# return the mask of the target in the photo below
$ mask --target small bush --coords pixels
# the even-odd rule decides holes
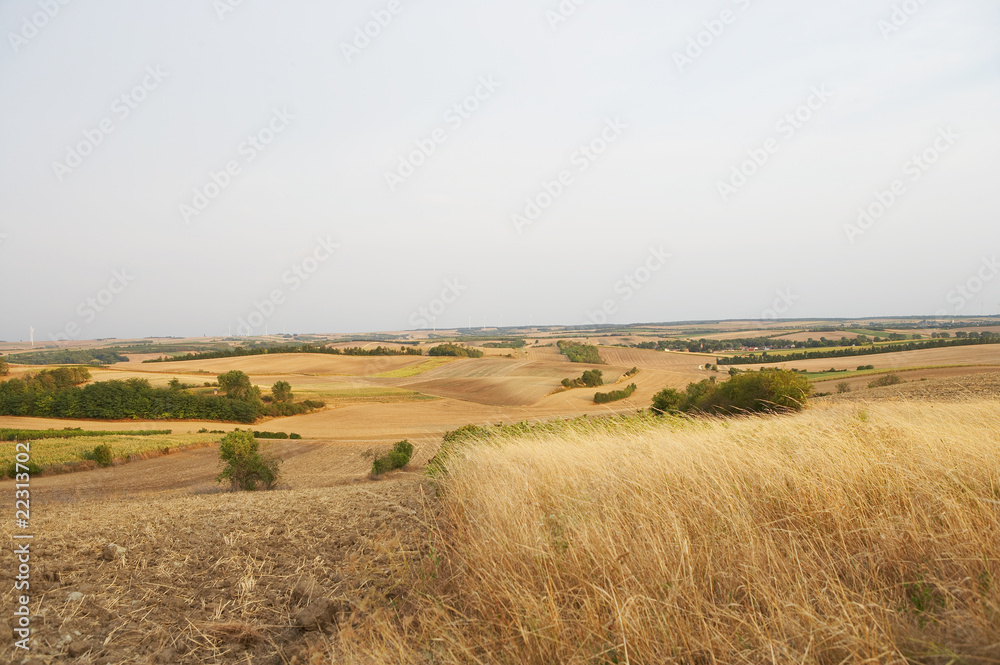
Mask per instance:
[[[404,468],[409,463],[414,449],[412,444],[407,439],[396,443],[390,452],[383,456],[377,457],[373,460],[372,471],[372,476],[377,476],[392,470]]]
[[[220,447],[220,460],[225,466],[217,478],[218,482],[229,482],[232,490],[254,491],[260,488],[271,489],[278,483],[280,459],[271,455],[261,453],[259,443],[251,430],[234,430],[223,438]]]
[[[42,475],[43,469],[38,464],[31,460],[26,463],[22,464],[22,470],[18,471],[16,462],[12,462],[8,467],[6,471],[6,475],[12,478],[15,478],[17,473],[28,473],[31,477]],[[23,471],[23,467],[27,467],[27,471]]]
[[[839,382],[837,385],[837,392],[842,394],[847,393],[851,391],[850,385],[846,382]]]
[[[102,467],[108,467],[112,466],[114,461],[112,449],[108,444],[102,444],[94,447],[85,457],[88,459],[92,460]]]
[[[292,433],[289,435],[289,439],[293,439],[294,440],[298,439],[302,439],[302,436],[296,433]]]
[[[860,371],[868,370],[872,370],[875,368],[874,365],[862,365],[857,367],[857,370]]]
[[[896,385],[902,383],[902,379],[895,373],[890,373],[880,377],[869,383],[868,387],[871,388],[882,387]]]
[[[253,433],[254,438],[263,439],[288,439],[289,435],[284,432],[255,431]]]

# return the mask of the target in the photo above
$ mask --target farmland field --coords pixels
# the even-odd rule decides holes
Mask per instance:
[[[806,553],[814,535],[785,499],[774,498],[772,519],[788,524],[784,541],[765,527],[743,522],[736,541],[678,525],[699,511],[693,502],[671,510],[689,491],[711,502],[727,494],[709,488],[743,481],[689,468],[665,498],[642,484],[652,468],[668,475],[715,446],[763,457],[742,459],[743,471],[780,468],[775,445],[821,464],[812,431],[885,443],[926,430],[946,432],[957,409],[992,416],[1000,386],[1000,346],[976,346],[788,363],[814,372],[816,390],[834,394],[816,399],[805,413],[782,420],[700,425],[646,420],[639,429],[577,437],[572,420],[554,437],[512,439],[493,452],[471,449],[449,464],[449,477],[426,486],[423,468],[440,449],[444,433],[469,424],[490,425],[609,415],[625,417],[648,408],[655,392],[711,378],[725,382],[728,373],[703,369],[716,356],[600,345],[601,365],[571,363],[553,347],[533,347],[533,336],[524,350],[494,349],[483,358],[359,357],[289,354],[151,364],[124,363],[91,369],[92,381],[142,377],[161,387],[175,378],[204,392],[220,372],[240,369],[266,394],[276,381],[288,381],[296,399],[322,399],[326,406],[310,413],[260,420],[253,429],[297,433],[306,438],[265,442],[283,461],[278,489],[268,494],[233,495],[218,485],[220,434],[197,434],[199,429],[231,431],[234,423],[179,421],[103,421],[0,417],[0,427],[82,429],[122,433],[32,442],[33,461],[51,469],[30,481],[44,578],[38,582],[55,621],[39,629],[55,656],[65,655],[56,626],[80,631],[73,649],[124,663],[135,650],[166,662],[192,663],[291,662],[430,662],[412,646],[443,638],[464,651],[503,641],[522,663],[573,661],[556,635],[572,634],[576,648],[599,652],[598,626],[611,609],[599,589],[621,588],[666,607],[685,602],[723,627],[732,615],[753,626],[766,622],[751,603],[717,607],[695,580],[708,576],[724,586],[726,569],[696,554],[712,547],[715,561],[746,561],[778,571],[778,560],[738,548],[733,542],[765,542]],[[488,588],[522,598],[526,619],[543,628],[545,611],[562,627],[548,637],[542,628],[514,640],[502,607],[484,604]],[[688,543],[691,575],[671,578],[675,591],[647,585],[656,575],[649,565],[675,569],[680,559],[662,542],[636,537],[642,533],[674,533],[669,542]],[[369,475],[373,459],[404,438],[416,446],[409,467],[374,481]],[[674,637],[642,620],[626,633],[634,663]],[[497,547],[479,523],[516,549],[521,531],[544,556],[554,578],[521,574],[530,567],[520,552]],[[814,613],[814,643],[830,638],[857,617],[828,604]],[[62,474],[102,442],[127,464]],[[601,539],[600,513],[616,509],[646,527],[608,533],[624,550]],[[687,614],[658,613],[702,645],[690,652],[709,653],[719,634],[685,623]],[[317,596],[341,628],[317,633],[299,627]],[[794,603],[780,610],[789,621],[805,612],[786,576],[773,579],[766,591]],[[616,587],[566,562],[563,537],[569,552],[602,564]],[[604,387],[563,389],[561,380],[601,369]],[[625,400],[594,405],[594,392],[617,391],[634,382],[638,389]],[[638,335],[588,339],[558,332],[548,338],[624,344],[647,341]],[[893,370],[904,383],[869,390],[868,382]],[[128,551],[122,561],[107,562],[99,557],[109,541]],[[880,604],[906,602],[879,587],[868,592]],[[746,654],[757,654],[764,637],[746,631]],[[164,428],[173,435],[130,437],[128,430]],[[632,601],[629,611],[652,618],[650,601]],[[843,638],[842,648],[859,655],[867,642]],[[537,603],[544,587],[557,593],[547,610]],[[920,623],[907,620],[889,625],[920,634]],[[163,551],[166,540],[184,542],[184,554]],[[846,599],[865,590],[850,584],[835,591]],[[719,502],[698,524],[727,513]],[[76,590],[85,596],[79,608],[64,601]],[[802,644],[788,641],[785,653],[801,657]],[[13,365],[11,377],[44,370]],[[543,469],[563,468],[565,484]],[[795,476],[806,494],[820,489]],[[580,615],[571,598],[583,599],[586,612]],[[840,382],[847,382],[851,392],[836,394]],[[871,648],[889,648],[876,635]],[[482,573],[470,576],[465,560]],[[11,461],[4,447],[0,466]],[[601,511],[586,507],[599,498]],[[934,583],[952,589],[943,576]]]

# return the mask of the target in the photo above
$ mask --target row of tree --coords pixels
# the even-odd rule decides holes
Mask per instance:
[[[303,344],[297,345],[246,347],[238,347],[221,350],[186,354],[169,357],[167,356],[143,361],[147,363],[160,362],[171,362],[251,356],[273,354],[291,354],[308,353],[353,356],[379,356],[422,355],[421,349],[411,346],[390,347],[381,345],[371,349],[367,349],[360,347],[333,347],[322,345]]]
[[[885,344],[878,346],[861,346],[823,351],[811,351],[787,353],[772,355],[765,351],[761,354],[750,354],[738,356],[717,358],[717,364],[724,365],[759,364],[784,362],[798,360],[832,358],[848,357],[957,346],[1000,343],[1000,334],[985,331],[975,338],[945,339],[935,339],[909,342],[901,344]]]
[[[452,343],[445,343],[434,347],[428,351],[428,356],[447,356],[456,357],[479,358],[484,356],[483,351],[470,347],[457,345]]]
[[[178,384],[163,388],[152,387],[147,379],[136,378],[98,382],[79,385],[90,378],[86,368],[61,368],[53,370],[45,370],[35,375],[0,382],[0,415],[64,418],[83,418],[117,420],[134,419],[196,419],[251,423],[265,415],[292,415],[323,407],[322,402],[308,400],[294,404],[291,389],[287,382],[279,381],[271,388],[270,403],[265,404],[259,388],[253,385],[245,373],[238,371],[227,372],[218,377],[218,386],[226,395],[205,394],[181,388]]]
[[[8,355],[7,360],[16,364],[35,365],[78,364],[110,365],[119,362],[127,362],[128,358],[114,349],[61,349],[29,352]]]

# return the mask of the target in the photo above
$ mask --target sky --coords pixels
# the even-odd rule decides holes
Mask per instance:
[[[271,333],[339,333],[474,326],[656,322],[681,320],[996,314],[1000,311],[1000,162],[1000,6],[993,0],[843,0],[835,4],[768,0],[661,1],[555,0],[383,0],[346,2],[237,0],[129,1],[5,0],[0,15],[0,340],[49,340]]]

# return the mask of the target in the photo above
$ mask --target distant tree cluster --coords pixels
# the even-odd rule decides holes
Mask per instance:
[[[813,389],[808,379],[798,373],[782,370],[764,370],[759,372],[742,372],[733,376],[726,382],[716,382],[713,378],[689,384],[684,392],[673,389],[665,389],[654,395],[652,409],[658,413],[681,412],[698,412],[722,415],[734,415],[742,413],[751,413],[802,410]]]
[[[751,354],[717,358],[718,364],[723,365],[756,364],[784,362],[798,360],[848,357],[957,346],[1000,343],[1000,334],[984,331],[975,338],[955,339],[935,339],[877,346],[858,346],[827,351],[811,351],[776,354],[772,355],[766,352],[759,354]]]
[[[582,376],[575,379],[571,379],[567,378],[562,380],[562,385],[567,388],[596,387],[603,385],[603,375],[601,370],[594,369],[583,372]]]
[[[451,343],[445,343],[434,347],[428,351],[428,356],[448,356],[457,357],[480,358],[484,355],[481,350],[465,346],[462,346]]]
[[[145,363],[162,362],[172,362],[276,354],[303,354],[308,353],[353,356],[381,356],[422,355],[421,349],[410,346],[402,346],[395,348],[380,345],[372,349],[367,349],[360,347],[348,347],[344,348],[319,345],[304,344],[300,345],[240,347],[221,350],[187,354],[146,360]]]
[[[322,402],[308,401],[298,404],[284,402],[268,405],[262,403],[260,391],[244,372],[234,371],[218,376],[218,384],[226,394],[222,396],[193,392],[175,387],[155,388],[145,379],[136,378],[98,382],[81,385],[91,377],[85,367],[71,367],[43,371],[27,377],[0,382],[0,415],[64,418],[87,418],[117,420],[130,419],[198,419],[250,423],[265,415],[293,415],[324,406]]]
[[[526,344],[525,340],[521,339],[517,339],[515,340],[507,340],[488,342],[482,345],[486,348],[505,348],[516,349],[523,348]]]
[[[92,364],[108,365],[120,362],[127,362],[128,358],[113,349],[79,349],[75,350],[66,349],[60,350],[37,351],[8,355],[7,360],[16,364],[39,365],[75,364],[81,365]]]
[[[561,353],[566,356],[572,362],[595,364],[605,364],[601,358],[597,347],[592,345],[582,344],[577,342],[558,340],[557,345]]]
[[[593,400],[595,404],[603,404],[628,398],[634,393],[637,388],[636,384],[632,383],[624,389],[603,393],[599,392],[595,394]]]

